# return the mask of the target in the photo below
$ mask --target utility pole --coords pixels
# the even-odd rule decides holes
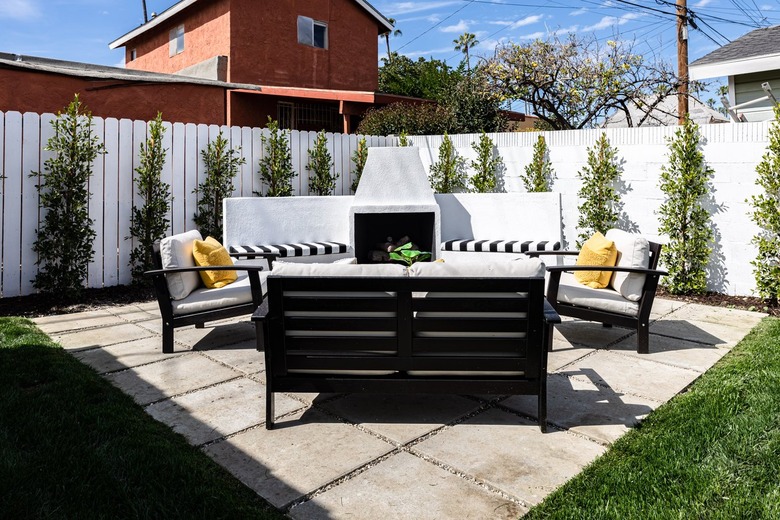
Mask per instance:
[[[678,123],[682,126],[689,111],[689,96],[688,49],[688,13],[686,0],[677,0],[676,4],[677,14],[677,27],[678,75],[680,83],[678,87]]]
[[[142,0],[142,4],[143,14],[144,23],[146,23],[148,22],[148,18],[147,9],[146,0]]]

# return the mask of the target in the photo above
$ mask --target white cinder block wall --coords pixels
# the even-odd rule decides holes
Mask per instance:
[[[755,257],[756,248],[750,243],[758,228],[749,219],[750,206],[745,200],[758,192],[755,169],[766,150],[769,123],[730,124],[704,125],[700,127],[703,140],[703,151],[707,164],[715,170],[712,179],[714,205],[710,207],[716,238],[715,247],[710,264],[708,285],[710,290],[736,295],[752,295],[756,286],[750,263]],[[601,132],[605,132],[612,146],[617,149],[622,168],[621,178],[623,186],[621,195],[624,217],[621,227],[641,233],[651,238],[664,242],[668,239],[658,235],[658,219],[656,212],[664,197],[659,187],[661,167],[668,162],[668,139],[674,136],[675,127],[542,132],[549,147],[552,166],[556,175],[553,190],[562,193],[563,233],[567,247],[573,248],[578,235],[577,227],[580,183],[577,174],[587,162],[587,147],[593,147]],[[490,134],[505,164],[504,186],[507,192],[525,192],[520,176],[532,159],[533,147],[540,133]],[[420,147],[421,158],[427,170],[437,159],[442,136],[417,136],[411,138],[413,145]],[[479,134],[451,136],[459,154],[469,162],[477,156],[470,144],[478,140]]]

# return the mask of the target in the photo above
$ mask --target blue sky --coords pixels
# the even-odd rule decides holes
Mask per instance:
[[[635,50],[651,58],[655,56],[676,63],[675,23],[673,13],[674,0],[439,0],[407,1],[373,0],[372,4],[387,17],[394,18],[403,35],[391,38],[391,48],[412,58],[423,57],[441,59],[456,67],[463,55],[454,50],[453,40],[466,31],[474,33],[480,42],[471,56],[490,56],[497,44],[509,42],[526,42],[553,34],[576,33],[580,36],[594,35],[600,41],[619,38],[634,41]],[[0,51],[107,65],[122,66],[123,50],[108,50],[109,43],[142,23],[142,0],[0,0]],[[757,27],[780,24],[780,0],[689,0],[689,8],[695,13],[701,31],[690,29],[689,50],[690,62]],[[176,0],[147,0],[147,10],[160,12],[174,4]],[[380,57],[386,52],[384,42],[379,40]],[[271,5],[273,0],[255,1]]]

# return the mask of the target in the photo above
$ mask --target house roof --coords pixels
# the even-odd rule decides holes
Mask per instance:
[[[0,67],[7,68],[24,69],[93,79],[134,81],[150,83],[171,83],[194,84],[232,89],[241,89],[259,91],[260,87],[256,85],[218,81],[175,74],[167,74],[84,63],[6,53],[0,52]]]
[[[780,69],[780,25],[772,27],[757,29],[748,33],[728,44],[694,61],[689,67],[689,77],[693,80],[758,72]]]
[[[672,126],[678,124],[678,99],[676,95],[666,97],[657,104],[641,126],[645,127],[654,126]],[[727,117],[693,97],[689,95],[689,116],[694,123],[701,124],[722,123],[730,121]],[[614,128],[621,128],[629,126],[624,112],[620,111],[607,118],[603,127]],[[646,113],[634,103],[630,103],[628,107],[632,122],[635,127]],[[652,103],[648,99],[645,104]]]
[[[200,0],[181,0],[152,19],[115,40],[109,44],[109,49],[114,49],[123,46],[129,41],[139,36],[149,30],[159,25],[198,2]],[[364,0],[353,0],[373,17],[385,30],[380,32],[383,33],[393,30],[393,26],[388,19],[384,17],[381,13],[368,2]]]

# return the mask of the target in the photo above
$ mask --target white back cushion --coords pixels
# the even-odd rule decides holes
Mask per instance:
[[[160,250],[163,269],[182,267],[194,267],[195,263],[193,255],[193,240],[203,240],[198,230],[192,230],[187,232],[163,238],[160,243]],[[179,300],[185,298],[194,290],[200,286],[201,278],[197,272],[167,274],[166,279],[169,291],[173,300]]]
[[[539,277],[545,275],[545,265],[539,258],[522,258],[517,260],[488,262],[459,262],[455,263],[441,262],[419,262],[412,265],[409,269],[409,276],[416,277],[463,277],[467,278],[490,277],[508,278],[525,277]]]
[[[406,276],[406,271],[405,267],[395,264],[343,264],[339,263],[323,264],[314,263],[310,264],[279,262],[274,262],[273,268],[271,272],[271,276],[301,276],[322,277],[331,276],[335,277],[346,276],[378,277],[382,276]]]
[[[616,265],[620,267],[630,267],[649,268],[649,244],[646,238],[617,229],[610,229],[605,235],[607,239],[613,241],[618,252],[618,256]],[[638,301],[641,297],[645,278],[645,274],[615,272],[609,284],[625,298],[631,301]]]

